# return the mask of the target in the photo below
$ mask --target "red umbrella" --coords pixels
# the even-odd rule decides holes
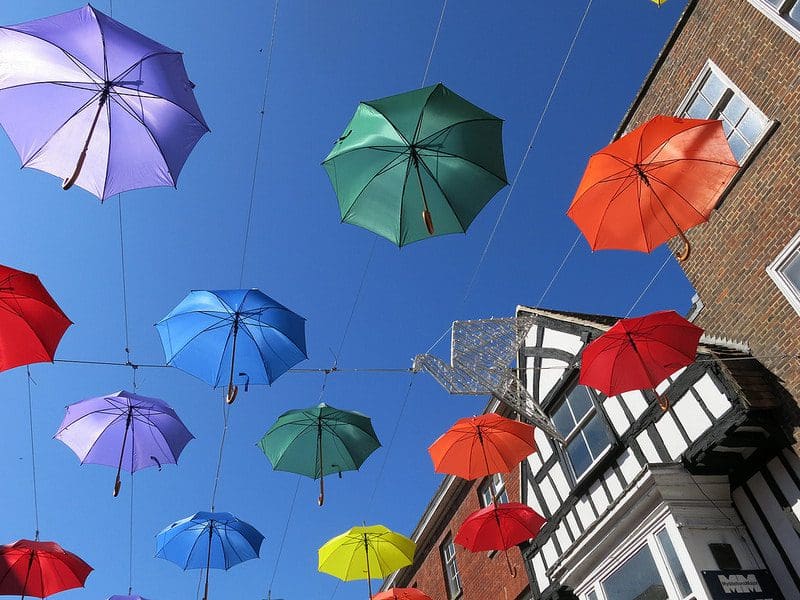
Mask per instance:
[[[52,362],[57,346],[66,329],[72,324],[35,275],[0,265],[0,371],[37,362]]]
[[[493,504],[474,512],[464,520],[453,540],[472,552],[485,551],[506,551],[506,558],[510,572],[516,577],[516,573],[511,565],[508,557],[507,550],[512,547],[537,536],[545,522],[544,518],[526,505],[518,502]]]
[[[92,568],[76,555],[63,549],[60,545],[54,542],[42,542],[22,539],[12,544],[0,545],[0,595],[16,595],[43,598],[68,589],[82,587]]]
[[[730,148],[719,120],[687,119],[665,116],[657,116],[591,156],[567,215],[575,222],[593,249],[621,249],[648,252],[678,234],[684,242],[685,248],[678,258],[685,261],[689,254],[689,243],[684,234],[688,229],[707,221],[721,194],[738,170],[739,166]]]
[[[608,396],[614,396],[628,391],[654,388],[667,377],[679,369],[694,363],[698,344],[703,330],[671,310],[654,312],[643,317],[622,319],[583,350],[579,382],[599,390]],[[663,409],[669,408],[667,398],[658,397]]]
[[[497,473],[508,473],[524,459],[536,451],[533,426],[492,413],[483,415],[460,419],[431,445],[428,450],[433,461],[436,472],[450,474],[469,480],[487,476]]]
[[[415,588],[391,588],[391,589],[384,591],[372,596],[372,600],[433,600],[430,596]]]

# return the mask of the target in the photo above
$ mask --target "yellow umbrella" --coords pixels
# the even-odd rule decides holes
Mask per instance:
[[[318,571],[327,573],[345,581],[367,578],[370,597],[372,597],[371,582],[372,577],[382,578],[405,566],[412,564],[416,545],[413,541],[398,533],[394,532],[382,525],[356,526],[326,542],[318,551]]]
[[[659,6],[659,7],[667,1],[668,0],[650,0],[655,3]]]

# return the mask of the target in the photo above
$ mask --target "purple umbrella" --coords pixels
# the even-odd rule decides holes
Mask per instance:
[[[64,178],[64,190],[76,183],[102,200],[126,190],[158,186],[174,186],[186,159],[197,142],[208,129],[192,91],[194,86],[186,74],[181,53],[170,49],[140,34],[88,5],[77,10],[0,29],[0,121],[17,151],[24,167],[31,167]]]
[[[160,470],[162,463],[176,464],[178,457],[185,446],[193,437],[172,408],[161,400],[120,391],[113,394],[85,400],[68,406],[66,415],[54,437],[69,446],[81,460],[81,464],[89,463],[117,467],[114,496],[118,495],[121,483],[120,472],[123,467],[131,473],[143,468],[157,466]]]

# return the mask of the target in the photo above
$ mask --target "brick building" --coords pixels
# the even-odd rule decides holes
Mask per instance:
[[[510,561],[517,574],[511,578],[503,553],[471,552],[453,543],[453,538],[462,522],[473,512],[487,505],[492,500],[489,479],[467,481],[448,475],[439,487],[422,516],[411,537],[417,544],[414,564],[388,577],[381,589],[393,587],[416,587],[435,599],[486,600],[521,600],[528,597],[529,585],[526,569],[519,550],[512,547],[508,552]],[[520,502],[520,471],[496,476],[495,484],[499,502]],[[489,410],[497,410],[497,403],[493,403]]]
[[[796,0],[691,0],[623,120],[615,138],[658,114],[721,119],[741,170],[707,223],[688,232],[694,255],[682,265],[702,304],[695,322],[714,335],[745,341],[754,355],[783,380],[795,399],[800,400],[800,289],[800,3]]]

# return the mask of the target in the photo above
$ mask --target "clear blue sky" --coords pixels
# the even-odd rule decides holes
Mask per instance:
[[[517,304],[535,304],[578,233],[565,213],[589,155],[607,143],[685,4],[672,0],[660,9],[647,0],[595,0],[564,77],[470,295],[463,296],[508,191],[503,189],[475,221],[467,235],[438,238],[399,249],[379,238],[339,361],[341,367],[407,367],[415,353],[424,352],[453,319],[511,316]],[[308,318],[308,367],[328,367],[340,342],[373,242],[373,233],[340,223],[336,199],[320,163],[361,101],[419,88],[441,8],[439,0],[408,0],[403,2],[283,0],[280,7],[244,285],[258,288]],[[126,193],[122,196],[131,348],[135,362],[161,362],[163,357],[154,324],[191,289],[238,288],[273,4],[267,1],[114,0],[114,18],[181,52],[211,131],[190,156],[176,190],[164,188]],[[409,374],[336,374],[329,377],[324,399],[334,406],[369,413],[384,444],[359,471],[328,479],[326,506],[317,509],[315,482],[303,479],[273,589],[273,598],[325,600],[333,595],[337,580],[316,571],[316,549],[329,538],[365,520],[409,534],[441,478],[433,473],[425,448],[457,418],[481,411],[485,399],[448,395],[425,374],[417,375],[392,448],[387,448],[410,380]],[[4,211],[1,263],[37,273],[73,321],[58,351],[59,358],[125,360],[117,198],[102,204],[79,188],[63,193],[55,177],[22,169],[7,137],[0,137],[0,192]],[[586,3],[512,1],[493,7],[481,0],[454,0],[448,5],[427,83],[441,82],[505,120],[505,156],[510,178],[516,171]],[[128,586],[128,478],[118,499],[111,498],[114,469],[80,465],[70,450],[52,438],[68,403],[132,386],[129,368],[43,364],[32,366],[42,539],[57,540],[96,567],[85,589],[63,593],[64,600],[125,594]],[[178,370],[140,370],[140,393],[163,398],[177,410],[197,439],[187,446],[178,467],[141,471],[135,479],[134,590],[152,600],[194,598],[199,574],[154,558],[156,532],[176,519],[208,508],[221,428],[220,394]],[[287,374],[271,387],[243,392],[232,409],[217,506],[250,522],[266,535],[261,558],[211,576],[211,598],[265,599],[296,480],[293,474],[274,472],[255,444],[279,413],[319,402],[321,375]],[[551,308],[624,315],[667,256],[663,247],[650,256],[621,252],[591,253],[582,239],[543,304]],[[3,409],[0,543],[34,535],[25,370],[0,373]],[[686,312],[692,291],[676,264],[671,261],[637,307],[637,315],[667,307]],[[0,22],[9,25],[78,7],[62,0],[2,2]],[[365,582],[341,583],[337,600],[365,598]],[[109,13],[108,0],[97,0],[95,7]],[[434,351],[449,358],[445,340]]]

